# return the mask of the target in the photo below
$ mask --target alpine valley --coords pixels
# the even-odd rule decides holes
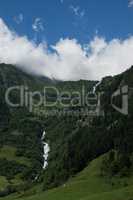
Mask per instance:
[[[104,77],[99,83],[97,80],[91,81],[87,80],[69,81],[52,80],[46,77],[36,76],[26,73],[14,65],[0,64],[0,199],[5,200],[55,200],[129,200],[133,200],[133,103],[133,67],[122,73],[115,76]],[[6,99],[7,89],[14,87],[10,95],[10,101],[16,105],[20,100],[20,90],[18,89],[23,87],[27,95],[32,96],[32,108],[29,101],[19,106],[12,106],[7,103]],[[120,108],[123,106],[123,95],[128,95],[128,114],[120,112],[113,107],[111,97],[116,91],[120,91],[113,99],[113,104]],[[83,97],[89,93],[91,101],[89,105],[83,102]],[[40,103],[40,95],[45,98],[49,107]],[[57,98],[57,90],[63,99],[62,105]],[[123,94],[121,89],[126,86],[127,90],[127,94]],[[98,104],[95,104],[95,96],[99,96]],[[81,99],[79,105],[79,94],[81,94]],[[44,88],[48,89],[44,93]],[[68,93],[71,95],[68,99]]]

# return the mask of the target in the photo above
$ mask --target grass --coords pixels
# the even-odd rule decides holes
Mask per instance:
[[[9,146],[6,145],[1,148],[0,149],[0,158],[5,158],[10,161],[14,161],[13,160],[21,164],[23,164],[27,166],[30,166],[30,163],[28,159],[24,157],[20,157],[16,156],[16,148]],[[20,175],[22,174],[19,174],[15,176],[14,179],[11,180],[10,183],[9,182],[6,178],[7,177],[4,177],[0,176],[0,191],[4,190],[9,184],[10,184],[14,185],[18,185],[22,183],[23,183],[23,182]]]
[[[27,166],[31,165],[30,164],[29,160],[27,158],[23,157],[16,156],[16,148],[14,147],[8,146],[7,145],[3,146],[0,150],[0,158],[5,158],[10,161],[14,160],[21,164],[23,164]]]
[[[8,182],[6,178],[2,176],[0,176],[0,190],[3,190],[8,184]]]
[[[36,190],[36,195],[35,192],[35,188],[34,190],[34,194],[33,196],[33,191],[31,189],[31,196],[29,196],[30,194],[29,192],[27,198],[26,195],[21,198],[20,198],[16,195],[10,196],[5,199],[6,200],[15,200],[13,199],[20,200],[45,200],[43,199],[50,200],[56,200],[54,199],[61,200],[133,200],[133,179],[132,177],[128,178],[120,178],[116,177],[112,179],[110,179],[106,177],[101,177],[100,174],[100,167],[103,156],[101,156],[90,163],[89,166],[80,173],[75,177],[71,179],[65,184],[59,187],[45,192],[41,192]]]

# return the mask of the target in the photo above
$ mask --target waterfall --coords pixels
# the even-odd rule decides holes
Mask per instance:
[[[44,151],[43,154],[44,161],[43,165],[43,169],[47,169],[46,168],[48,165],[48,157],[50,150],[49,144],[45,142],[44,141],[46,133],[44,130],[42,137],[42,142]]]
[[[102,80],[100,81],[95,85],[94,84],[93,90],[93,94],[97,93],[96,92],[97,87],[101,84]]]
[[[97,108],[96,106],[96,111],[95,111],[97,116],[104,116],[104,110],[101,110],[101,104],[100,97],[101,96],[97,95],[98,99]],[[100,81],[95,85],[94,86],[92,92],[95,96],[96,94],[96,90],[98,86],[102,83],[102,80]]]

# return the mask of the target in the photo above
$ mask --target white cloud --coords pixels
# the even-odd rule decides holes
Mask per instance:
[[[80,9],[80,7],[79,6],[75,6],[71,5],[70,8],[76,17],[77,16],[81,18],[85,16],[85,11]]]
[[[21,37],[11,31],[5,24],[1,18],[0,20],[0,61],[6,63],[14,64],[26,71],[36,74],[51,77],[58,79],[67,80],[75,80],[84,79],[93,80],[100,79],[105,76],[117,74],[123,71],[129,67],[133,64],[133,58],[132,54],[133,50],[133,37],[130,37],[124,40],[114,39],[108,42],[103,38],[96,36],[92,41],[87,44],[83,45],[79,44],[76,39],[60,39],[53,47],[51,45],[52,51],[49,50],[46,43],[42,43],[37,46],[33,41],[29,41],[26,36]]]
[[[41,18],[36,18],[34,21],[33,25],[32,23],[32,29],[36,32],[44,31],[44,26]]]
[[[128,5],[128,7],[133,7],[133,0],[129,0]]]
[[[22,23],[24,19],[24,17],[22,13],[18,14],[20,15],[14,17],[14,21],[18,24]]]

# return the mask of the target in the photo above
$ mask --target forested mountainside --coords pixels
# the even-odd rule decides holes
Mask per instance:
[[[70,81],[64,82],[41,77],[36,77],[28,75],[15,67],[10,65],[0,64],[0,71],[0,150],[0,187],[1,195],[5,195],[14,192],[28,189],[28,185],[33,186],[42,183],[43,185],[42,189],[45,190],[64,184],[67,180],[85,168],[91,161],[105,153],[109,152],[103,159],[100,169],[102,176],[107,176],[112,177],[117,176],[123,177],[132,176],[133,162],[132,155],[133,151],[133,147],[132,143],[133,139],[133,107],[132,105],[133,93],[132,89],[133,85],[133,67],[119,75],[112,77],[106,77],[97,85],[97,81],[87,81],[81,80],[76,82]],[[64,109],[59,103],[51,108],[44,108],[41,106],[37,107],[37,111],[43,111],[41,115],[36,115],[36,112],[29,112],[28,107],[12,108],[5,103],[4,95],[7,88],[16,85],[27,85],[31,91],[39,91],[43,94],[43,86],[55,87],[61,92],[68,90],[71,94],[75,91],[82,92],[82,88],[84,88],[85,94],[90,91],[94,97],[93,89],[96,84],[96,94],[101,93],[100,100],[101,104],[100,109],[104,115],[87,115],[86,110],[90,112],[90,108],[85,104],[72,107],[71,105]],[[124,85],[128,86],[128,95],[129,111],[128,115],[124,115],[113,108],[111,102],[111,97],[118,88],[122,88]],[[48,159],[48,165],[46,169],[42,169],[43,165],[43,151],[42,136],[44,129],[46,132],[46,136],[45,140],[49,144],[50,148]],[[119,96],[115,98],[114,104],[121,108],[122,104],[122,93]],[[55,100],[55,93],[50,89],[46,95],[48,99],[50,95],[50,102]],[[55,111],[55,108],[59,113],[55,115],[45,115],[45,111]],[[18,93],[14,92],[11,99],[18,101],[19,97]],[[75,115],[67,113],[70,111],[79,111],[79,113]],[[65,111],[66,115],[60,115],[59,111]]]
[[[34,90],[34,86],[37,89],[42,87],[42,81],[35,77],[26,74],[20,70],[11,65],[0,64],[0,69],[0,127],[0,180],[2,180],[1,186],[1,195],[4,196],[10,193],[15,191],[17,187],[22,187],[29,182],[33,181],[38,174],[38,172],[40,173],[42,169],[43,159],[43,148],[42,143],[40,139],[42,135],[43,131],[43,125],[31,112],[30,114],[26,107],[13,108],[8,105],[5,100],[5,93],[8,88],[13,86],[26,85]],[[15,91],[12,95],[13,102],[17,102],[19,98],[19,93]]]
[[[47,121],[51,120],[49,128],[54,127],[55,120],[50,117],[45,117],[45,115],[39,116],[33,112],[29,112],[29,107],[24,105],[16,108],[8,105],[5,99],[5,94],[8,88],[16,86],[23,86],[28,88],[28,91],[37,91],[43,94],[44,87],[49,87],[53,86],[57,88],[61,91],[67,89],[72,92],[76,90],[81,91],[83,83],[87,89],[91,90],[95,83],[94,81],[63,82],[61,81],[51,80],[45,77],[36,77],[28,74],[11,65],[1,64],[0,67],[0,131],[0,179],[2,180],[2,184],[0,185],[1,195],[3,196],[22,188],[26,188],[37,181],[42,181],[44,172],[43,167],[44,160],[43,156],[44,150],[42,139],[43,132],[46,128],[47,124]],[[20,91],[14,90],[11,95],[12,102],[17,104],[20,100]],[[51,93],[51,90],[49,90],[47,96],[50,95],[55,99],[55,94]],[[69,133],[73,132],[70,126]],[[35,99],[36,102],[39,99]],[[54,139],[54,133],[53,135],[53,141]],[[53,118],[57,118],[56,116]]]
[[[77,117],[72,116],[68,118],[66,117],[58,117],[51,119],[46,120],[47,129],[48,131],[47,138],[50,142],[51,146],[51,152],[49,156],[49,166],[44,175],[44,189],[51,187],[54,187],[61,184],[69,177],[82,170],[90,161],[94,159],[98,156],[112,150],[110,157],[112,155],[111,162],[109,158],[104,161],[103,168],[103,173],[110,175],[116,175],[124,173],[130,174],[132,170],[132,159],[133,147],[132,143],[133,139],[133,107],[132,103],[133,97],[133,93],[132,89],[133,85],[133,69],[132,67],[124,73],[113,77],[105,77],[96,88],[96,93],[101,93],[101,108],[104,112],[104,115],[98,116],[88,116],[80,115]],[[117,89],[123,86],[128,86],[128,100],[129,106],[128,115],[124,115],[113,108],[111,102],[111,96]],[[120,94],[115,100],[116,106],[121,107],[122,94]]]

